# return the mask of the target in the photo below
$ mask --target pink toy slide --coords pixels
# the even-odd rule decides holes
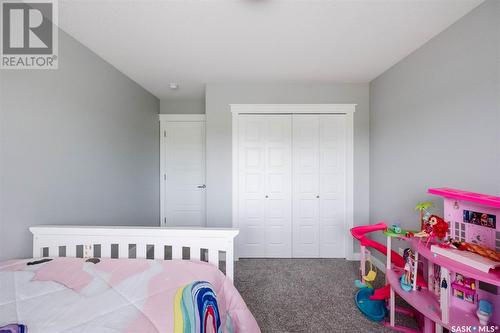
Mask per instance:
[[[376,231],[385,231],[387,228],[386,224],[381,222],[373,225],[355,227],[351,229],[351,233],[353,237],[360,241],[360,244],[364,246],[373,248],[385,255],[387,254],[387,247],[366,237],[365,234]],[[395,265],[402,268],[404,267],[404,261],[402,257],[395,251],[391,250],[391,262]]]
[[[381,222],[373,225],[361,226],[355,227],[351,229],[352,236],[361,242],[359,243],[363,246],[373,248],[385,255],[387,255],[387,248],[386,246],[367,238],[365,234],[376,231],[384,231],[388,228],[385,223]],[[390,287],[391,286],[387,285],[374,291],[373,296],[370,296],[370,300],[379,300],[388,299],[390,295]],[[398,267],[403,268],[404,266],[404,260],[401,255],[391,249],[391,263]],[[426,285],[424,281],[422,276],[418,275],[417,278],[417,285],[422,286]]]

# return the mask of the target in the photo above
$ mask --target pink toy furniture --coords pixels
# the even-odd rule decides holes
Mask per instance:
[[[470,261],[462,260],[458,261],[455,257],[450,257],[446,251],[438,252],[437,244],[427,244],[415,238],[409,238],[387,234],[387,280],[390,285],[390,298],[389,303],[390,317],[389,326],[398,329],[395,325],[395,316],[396,312],[395,299],[396,294],[403,298],[420,313],[425,317],[421,330],[426,333],[434,332],[439,333],[445,328],[452,332],[457,330],[458,326],[474,327],[472,331],[480,331],[480,325],[483,332],[493,332],[489,330],[485,330],[500,324],[500,268],[490,268],[481,263],[481,257],[470,253],[463,253],[470,257]],[[490,248],[498,252],[500,247],[500,197],[492,196],[446,188],[429,189],[429,193],[440,196],[444,198],[444,220],[449,223],[449,237]],[[410,243],[419,262],[418,269],[427,280],[427,288],[420,289],[415,285],[412,291],[408,292],[401,289],[399,278],[403,272],[400,268],[391,264],[391,240],[395,237],[406,240]],[[485,300],[493,304],[493,312],[488,324],[489,328],[481,326],[476,313],[479,300]],[[475,264],[476,258],[479,263]]]

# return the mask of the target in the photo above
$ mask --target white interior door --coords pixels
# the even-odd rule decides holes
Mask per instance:
[[[320,190],[319,179],[319,154],[320,150],[319,115],[293,115],[293,257],[320,257],[319,199]]]
[[[239,180],[238,209],[240,233],[238,241],[239,247],[239,255],[243,257],[266,257],[266,232],[265,209],[265,177],[266,169],[265,165],[266,147],[266,140],[265,131],[266,125],[264,117],[250,116],[240,116],[238,125],[239,129],[239,145],[238,154]]]
[[[165,210],[166,225],[183,227],[187,226],[206,227],[205,154],[205,121],[168,121],[165,126],[164,151],[166,172],[165,177],[165,200],[164,204]]]
[[[266,123],[266,177],[265,181],[266,191],[265,199],[266,229],[267,244],[266,245],[266,252],[268,257],[279,258],[279,257],[290,258],[292,254],[292,204],[291,200],[292,196],[291,172],[292,168],[291,153],[292,146],[291,115],[283,115],[279,116],[267,116]]]
[[[344,235],[347,231],[345,225],[345,201],[346,197],[345,186],[346,176],[345,172],[346,158],[346,124],[344,115],[310,115],[293,115],[293,257],[345,257]]]
[[[238,218],[241,231],[239,242],[240,257],[291,257],[291,159],[291,115],[271,116],[241,115],[239,119],[239,139],[238,159],[239,171]]]
[[[319,177],[320,191],[319,195],[320,239],[320,257],[335,258],[345,258],[345,239],[344,235],[348,232],[346,225],[346,116],[338,114],[331,114],[329,115],[320,115],[319,135],[320,147]]]

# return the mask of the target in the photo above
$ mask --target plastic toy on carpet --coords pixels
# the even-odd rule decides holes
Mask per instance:
[[[383,321],[387,313],[386,305],[384,300],[372,300],[369,298],[373,295],[374,291],[372,288],[361,288],[356,294],[355,300],[357,306],[362,313],[369,319],[373,321]]]

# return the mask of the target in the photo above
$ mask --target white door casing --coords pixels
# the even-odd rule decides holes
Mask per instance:
[[[239,240],[241,256],[250,257],[291,257],[291,186],[289,180],[291,176],[291,116],[270,116],[263,115],[261,116],[242,116],[239,120],[239,147],[238,162],[240,166],[239,177],[240,188],[238,208],[241,220],[240,226],[243,231]]]
[[[161,225],[172,227],[206,227],[206,197],[205,174],[205,125],[204,116],[182,115],[161,115],[161,138],[160,142],[161,156]]]

